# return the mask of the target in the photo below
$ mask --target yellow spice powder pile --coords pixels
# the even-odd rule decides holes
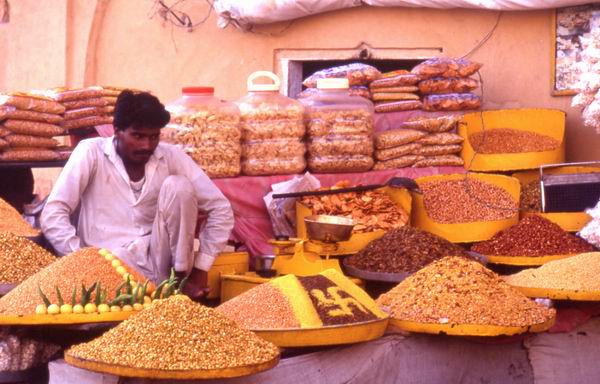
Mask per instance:
[[[238,327],[234,321],[212,309],[193,302],[185,296],[178,295],[155,303],[150,307],[112,329],[93,341],[72,347],[66,354],[80,359],[141,369],[170,370],[208,370],[232,368],[269,362],[277,357],[279,352],[276,346],[260,338],[251,332]]]
[[[7,232],[12,233],[18,236],[35,236],[39,235],[39,230],[34,229],[31,225],[24,220],[16,209],[2,199],[0,197],[0,232]]]
[[[389,292],[380,296],[377,301],[380,306],[389,309],[393,318],[421,323],[490,325],[503,326],[526,326],[545,322],[555,316],[555,311],[537,304],[503,281],[501,277],[476,262],[459,257],[446,257],[429,265],[403,281]]]
[[[513,275],[505,277],[506,282],[511,285],[525,287],[572,290],[583,291],[600,291],[600,278],[600,252],[592,252],[566,258],[549,262],[538,268],[527,269]]]
[[[54,256],[44,249],[26,238],[19,237],[11,233],[0,233],[0,284],[13,283],[19,283],[56,260]]]

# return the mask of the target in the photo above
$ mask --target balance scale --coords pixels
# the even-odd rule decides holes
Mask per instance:
[[[309,230],[309,236],[318,237],[319,241],[313,238],[303,239],[299,238],[273,239],[268,241],[274,248],[274,260],[271,268],[272,276],[262,277],[255,272],[248,272],[243,274],[227,275],[221,275],[221,303],[232,298],[255,286],[268,281],[272,278],[288,274],[293,274],[299,276],[306,276],[315,275],[327,269],[334,269],[343,274],[339,258],[357,252],[339,253],[344,250],[343,244],[351,237],[353,225],[343,224],[346,228],[345,233],[340,236],[335,234],[329,237],[327,229],[316,234]],[[319,229],[329,226],[332,230],[341,225],[331,222],[320,225]],[[363,282],[358,279],[351,279],[361,286]],[[340,220],[344,218],[337,218],[329,220]]]

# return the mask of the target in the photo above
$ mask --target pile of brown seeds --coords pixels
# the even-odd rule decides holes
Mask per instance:
[[[300,328],[300,321],[294,316],[294,311],[287,297],[276,287],[268,283],[264,283],[259,285],[224,303],[219,306],[218,310],[225,314],[229,318],[235,321],[242,327],[250,329],[270,329],[293,328]]]
[[[522,210],[528,211],[541,212],[541,190],[539,180],[537,180],[524,184],[521,189],[520,206]]]
[[[480,221],[490,221],[507,219],[513,217],[518,211],[517,204],[509,193],[501,187],[472,178],[466,178],[458,180],[441,180],[425,182],[420,185],[423,195],[424,206],[429,217],[436,222],[446,224],[462,223]]]
[[[485,130],[469,135],[469,140],[472,146],[475,151],[484,154],[518,153],[527,152],[537,152],[553,150],[559,147],[560,143],[559,141],[551,137],[532,132],[518,130],[507,128],[494,128],[496,129]]]
[[[276,346],[241,328],[233,321],[213,309],[195,303],[185,296],[178,295],[167,299],[157,301],[150,307],[120,324],[93,341],[72,347],[66,354],[80,359],[141,369],[170,370],[209,370],[233,368],[269,362],[277,357],[279,352]]]
[[[347,264],[361,270],[374,272],[397,273],[414,273],[428,264],[445,256],[468,256],[467,252],[461,247],[431,233],[409,226],[388,231],[383,237],[371,242],[357,254],[350,256],[345,260]]]
[[[584,240],[565,231],[558,225],[538,215],[532,215],[526,217],[517,224],[511,227],[499,232],[489,240],[476,244],[472,248],[473,251],[486,255],[519,256],[541,256],[550,255],[573,254],[594,251],[594,247]]]
[[[15,284],[21,282],[30,276],[36,273],[56,260],[54,256],[44,249],[26,238],[19,237],[11,233],[0,233],[0,283],[3,284],[11,283]]]
[[[503,326],[526,326],[545,322],[555,316],[555,310],[539,305],[502,280],[501,277],[476,262],[459,257],[446,257],[429,265],[406,279],[390,291],[379,297],[377,301],[380,306],[389,309],[393,318],[421,323],[490,325]]]
[[[586,253],[567,258],[549,262],[538,268],[527,269],[513,275],[505,277],[506,282],[511,285],[523,287],[585,291],[600,291],[600,257],[600,253]]]
[[[99,254],[97,248],[83,248],[79,250],[61,258],[28,278],[0,299],[0,314],[12,315],[34,314],[36,306],[43,303],[42,299],[39,294],[38,286],[52,303],[57,303],[56,287],[65,299],[70,298],[74,287],[80,289],[82,283],[88,288],[96,282],[100,282],[102,287],[107,288],[108,292],[108,300],[114,299],[116,288],[123,283],[123,278],[105,258]],[[131,269],[127,268],[132,274],[132,280],[144,281],[143,277]],[[94,293],[91,298],[96,298]]]
[[[24,220],[16,209],[2,199],[0,197],[0,232],[7,232],[12,233],[18,236],[35,236],[39,235],[39,230],[34,229],[31,225]]]

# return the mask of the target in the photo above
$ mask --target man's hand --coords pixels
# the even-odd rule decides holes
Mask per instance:
[[[183,289],[183,293],[190,297],[193,301],[198,301],[206,297],[210,291],[208,287],[208,272],[195,268],[193,268]]]

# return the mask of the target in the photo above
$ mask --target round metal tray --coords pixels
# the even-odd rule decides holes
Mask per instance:
[[[300,347],[323,346],[358,343],[373,340],[379,338],[384,334],[389,322],[389,318],[383,318],[370,321],[350,324],[346,325],[328,326],[316,328],[280,329],[271,329],[251,330],[260,337],[280,347]]]
[[[179,380],[190,379],[201,379],[230,378],[250,375],[270,369],[276,366],[279,361],[279,357],[264,363],[239,367],[222,369],[202,370],[169,370],[147,369],[136,368],[81,359],[73,356],[67,351],[64,356],[67,363],[80,368],[102,373],[107,373],[119,376],[156,379],[175,379]]]
[[[462,324],[442,324],[424,323],[395,319],[390,319],[390,325],[395,326],[403,330],[417,333],[440,334],[463,336],[480,336],[484,337],[509,336],[529,332],[542,332],[547,330],[554,325],[556,318],[554,317],[542,323],[519,327],[486,325]]]
[[[526,287],[516,286],[512,286],[517,289],[525,295],[532,298],[549,298],[555,300],[585,301],[600,301],[600,291],[566,290],[568,289],[555,289],[532,287]]]
[[[576,254],[567,254],[565,255],[534,256],[506,256],[490,255],[486,255],[488,262],[492,264],[506,265],[517,266],[540,266],[548,262],[552,261],[566,258],[578,255]]]
[[[399,283],[411,275],[408,273],[391,273],[377,272],[365,271],[354,267],[349,265],[346,261],[348,259],[344,259],[342,263],[343,263],[344,270],[348,275],[359,278],[364,280],[373,281],[387,282],[394,283]]]

